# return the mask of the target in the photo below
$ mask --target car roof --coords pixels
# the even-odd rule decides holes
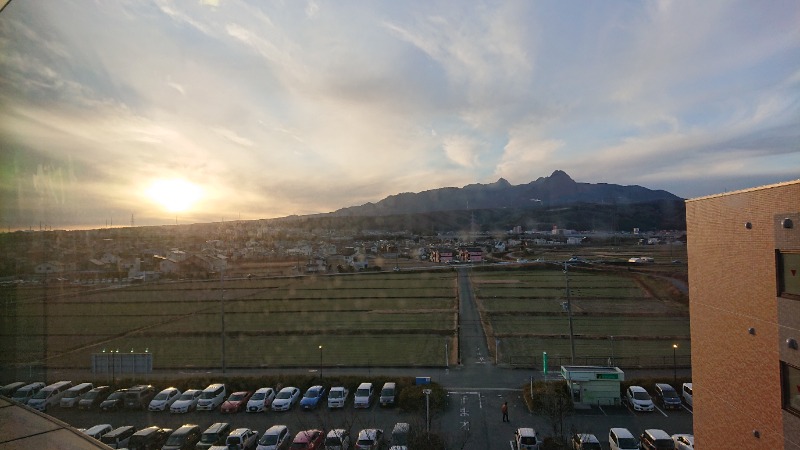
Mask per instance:
[[[314,437],[315,433],[321,434],[322,432],[317,429],[308,429],[310,430],[305,430],[298,432],[293,441],[299,443],[304,442],[308,442]]]
[[[247,433],[251,431],[249,428],[236,428],[228,435],[231,436],[240,436]]]
[[[173,434],[184,434],[190,432],[190,431],[195,429],[199,429],[199,426],[195,424],[184,424],[173,432]]]
[[[663,390],[667,390],[667,389],[671,390],[675,390],[670,384],[664,383],[656,383],[655,386],[660,389]]]
[[[281,391],[293,391],[299,389],[297,388],[292,386],[288,386],[283,388],[282,387]]]
[[[358,438],[359,440],[366,439],[376,439],[377,437],[378,432],[382,432],[383,431],[378,429],[372,428],[368,429],[364,429],[359,432]]]
[[[632,438],[634,437],[632,433],[626,428],[611,428],[610,431],[614,433],[617,437],[622,438]]]
[[[93,432],[96,432],[103,429],[113,429],[113,427],[109,424],[99,424],[91,427],[86,430],[87,435],[88,434],[93,434]]]
[[[230,427],[230,424],[226,422],[216,422],[218,423],[214,423],[207,428],[204,432],[214,433],[219,431],[227,427]]]
[[[645,433],[656,439],[671,439],[671,436],[664,431],[665,430],[657,429],[647,429],[646,428]]]
[[[257,393],[265,393],[271,390],[273,390],[273,388],[269,387],[262,387],[255,391]]]
[[[645,391],[647,390],[640,386],[637,386],[633,385],[635,386],[631,386],[628,388],[632,391],[636,391],[647,392]]]
[[[519,428],[517,431],[520,436],[535,436],[536,432],[533,428]]]
[[[587,434],[581,433],[578,434],[581,443],[599,443],[599,441],[595,435],[586,433]]]
[[[289,428],[285,425],[274,425],[272,426],[266,430],[264,434],[280,434],[284,429],[288,429]]]
[[[206,387],[204,390],[208,390],[211,391],[219,389],[219,388],[224,386],[224,384],[220,383],[215,383]]]
[[[331,429],[327,434],[328,437],[342,437],[346,435],[347,433],[348,432],[344,429],[339,428],[337,429]]]

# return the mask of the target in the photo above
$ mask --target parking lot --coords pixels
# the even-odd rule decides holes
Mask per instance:
[[[542,437],[554,436],[553,421],[546,416],[529,413],[522,399],[520,390],[491,389],[493,390],[448,390],[448,407],[436,425],[440,427],[443,433],[449,435],[451,442],[466,442],[464,449],[475,449],[504,450],[513,449],[512,442],[515,429],[522,427],[530,427],[539,432]],[[652,412],[634,412],[627,407],[602,407],[576,411],[564,418],[564,433],[568,436],[576,432],[595,434],[606,449],[608,448],[608,430],[613,427],[628,428],[637,438],[645,429],[654,428],[662,429],[671,435],[679,433],[693,433],[692,412],[684,407],[679,410],[664,411],[658,408]],[[501,404],[508,401],[510,422],[502,422]]]

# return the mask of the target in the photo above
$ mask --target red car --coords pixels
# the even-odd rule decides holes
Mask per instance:
[[[252,391],[239,391],[231,394],[225,402],[221,405],[220,410],[223,413],[233,413],[238,412],[244,409],[248,401],[252,395]]]
[[[322,449],[324,445],[325,435],[323,431],[316,429],[309,429],[311,430],[300,431],[295,437],[290,446],[291,450],[303,450]]]

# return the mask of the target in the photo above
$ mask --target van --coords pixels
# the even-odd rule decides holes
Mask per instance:
[[[151,426],[135,432],[131,437],[127,445],[128,450],[160,450],[164,444],[172,430],[170,429],[160,428],[157,426]]]
[[[217,383],[209,385],[201,394],[198,400],[196,410],[213,410],[223,403],[227,394],[226,389],[224,384]]]
[[[200,440],[196,446],[197,450],[207,449],[215,445],[225,445],[225,440],[230,433],[231,427],[229,423],[222,422],[220,423],[215,423],[208,427],[202,434]]]
[[[658,429],[646,429],[640,438],[640,449],[645,450],[674,450],[674,442],[669,434],[662,430]]]
[[[96,439],[100,440],[102,436],[108,433],[114,429],[110,424],[100,424],[91,427],[83,431],[86,434]]]
[[[121,426],[107,433],[100,438],[100,441],[112,448],[118,449],[127,447],[127,446],[132,435],[136,432],[136,428],[133,426]]]
[[[394,425],[391,435],[390,450],[408,450],[408,446],[410,427],[409,423],[403,423],[401,422]]]
[[[127,409],[145,409],[156,394],[155,388],[151,385],[136,385],[127,390],[124,395],[124,407]]]
[[[383,386],[380,393],[379,401],[381,406],[392,406],[395,404],[396,390],[396,383],[392,382],[386,382]]]
[[[639,450],[639,446],[638,442],[632,433],[627,428],[611,428],[609,432],[609,444],[611,450]]]
[[[655,383],[655,398],[661,405],[665,409],[681,409],[681,400],[674,388],[670,385],[665,383]]]
[[[355,393],[354,398],[354,408],[370,408],[373,397],[373,387],[372,383],[364,382],[359,385]]]
[[[682,395],[683,399],[688,406],[693,407],[693,396],[692,383],[690,382],[688,383],[683,383],[682,388]]]
[[[10,396],[12,400],[22,404],[27,404],[30,399],[46,385],[42,382],[34,382],[20,388]]]
[[[17,391],[17,390],[22,387],[27,383],[21,382],[14,382],[3,386],[0,390],[0,396],[11,397],[13,393]]]
[[[60,401],[59,405],[63,408],[70,408],[75,406],[81,400],[84,395],[94,388],[93,383],[81,383],[77,385],[70,388],[65,392]]]
[[[201,431],[199,425],[189,424],[185,424],[174,431],[167,439],[161,450],[174,450],[193,449],[199,441],[201,436]]]
[[[43,412],[47,411],[47,408],[58,404],[64,394],[72,385],[72,381],[59,381],[43,388],[32,397],[27,403],[30,407]]]

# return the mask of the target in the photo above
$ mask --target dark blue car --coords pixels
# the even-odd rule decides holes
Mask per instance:
[[[326,391],[324,387],[320,385],[316,385],[309,388],[305,393],[300,402],[301,408],[306,410],[315,408],[321,403],[325,396]]]

